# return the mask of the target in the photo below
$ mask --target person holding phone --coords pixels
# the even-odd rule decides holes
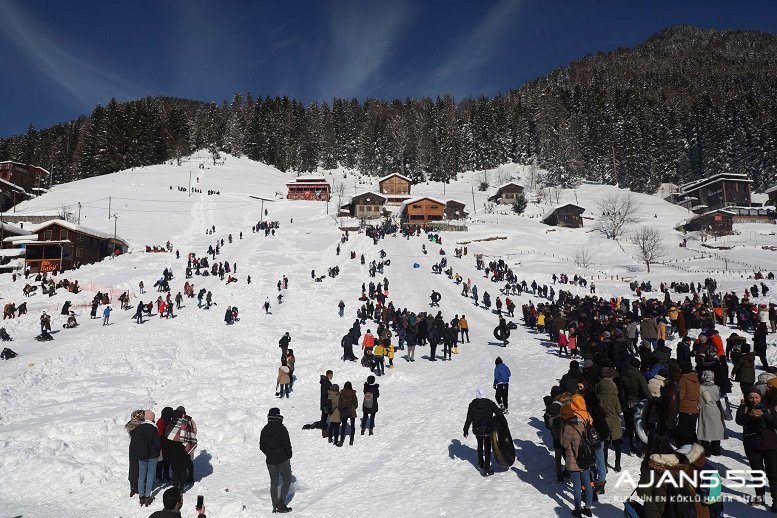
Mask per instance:
[[[151,514],[148,518],[181,518],[181,510],[183,506],[183,494],[179,488],[175,487],[171,487],[164,492],[163,497],[163,503],[164,509]],[[196,509],[198,513],[197,518],[206,518],[204,503],[204,498],[201,494],[197,500]]]
[[[760,391],[755,388],[751,388],[746,395],[746,399],[742,400],[736,415],[736,422],[743,427],[742,437],[745,453],[750,465],[751,470],[759,470],[765,472],[767,478],[772,499],[771,511],[777,513],[777,430],[777,417],[773,408],[768,407],[763,403]],[[766,505],[764,498],[765,488],[758,486],[755,490],[756,494],[750,504],[754,505]]]

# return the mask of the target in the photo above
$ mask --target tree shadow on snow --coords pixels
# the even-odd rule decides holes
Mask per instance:
[[[212,464],[211,465],[212,455],[206,450],[201,450],[198,456],[193,459],[194,468],[194,472],[197,481],[201,480],[206,477],[212,474],[214,470]]]

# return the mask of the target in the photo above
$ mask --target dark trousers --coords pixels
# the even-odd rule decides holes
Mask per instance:
[[[505,383],[501,383],[496,386],[496,393],[495,395],[496,403],[503,407],[504,409],[508,409],[508,396],[509,384]]]
[[[280,464],[275,465],[267,464],[268,471],[270,476],[270,489],[273,509],[282,508],[286,506],[286,501],[290,487],[292,473],[291,475],[290,461],[288,460]],[[279,475],[283,479],[279,495],[278,491],[278,479]]]
[[[675,443],[678,447],[688,444],[692,444],[696,443],[697,439],[696,433],[698,414],[692,414],[680,412],[678,415],[678,422],[674,431]]]
[[[448,342],[444,342],[443,345],[443,358],[446,358],[451,359],[452,351],[452,346],[453,345]]]
[[[490,435],[483,435],[485,436],[477,435],[477,445],[478,463],[479,467],[488,471],[491,469],[491,442]]]
[[[748,392],[753,385],[752,383],[740,382],[740,386],[742,393],[745,397],[747,396]]]
[[[166,481],[170,479],[170,461],[168,456],[164,456],[162,460],[157,463],[156,472],[156,476],[157,480]]]
[[[338,443],[338,435],[340,424],[340,422],[332,422],[327,425],[325,419],[324,421],[323,428],[327,430],[327,434],[330,442]]]
[[[131,490],[137,491],[138,487],[139,475],[139,465],[137,457],[130,455],[129,460],[129,466],[128,479],[130,483]]]
[[[631,445],[632,452],[637,452],[641,450],[641,446],[640,442],[636,437],[634,423],[634,408],[624,408],[625,436],[629,438]]]
[[[621,459],[621,439],[616,440],[608,440],[604,442],[604,450],[605,464],[607,464],[608,453],[610,448],[614,449],[615,455],[615,466],[620,467]]]
[[[745,453],[749,461],[751,470],[759,470],[765,473],[769,483],[769,488],[773,502],[777,502],[777,449],[767,450],[763,451],[752,449],[745,447]],[[763,496],[766,488],[755,488],[756,495]]]
[[[434,361],[435,359],[436,353],[437,343],[433,343],[431,342],[429,343],[430,347],[430,360]]]
[[[705,456],[708,457],[712,455],[714,456],[721,455],[721,451],[720,440],[712,441],[702,441],[699,441],[699,444],[703,446],[705,451]]]
[[[353,346],[351,345],[346,345],[344,348],[344,352],[343,361],[349,360],[353,361],[356,361],[357,359],[353,352]]]
[[[350,422],[350,428],[351,426],[350,435],[350,439],[353,440],[355,433],[355,417],[351,417],[349,418],[343,418],[341,424],[341,433],[340,442],[343,442],[345,438],[346,432],[347,423]]]
[[[462,329],[460,330],[461,336],[461,342],[464,343],[465,339],[465,335],[466,337],[466,342],[468,342],[470,341],[468,331],[468,329]]]
[[[375,416],[375,412],[370,412],[368,413],[364,412],[361,421],[361,430],[363,431],[368,428],[371,432],[374,427]]]

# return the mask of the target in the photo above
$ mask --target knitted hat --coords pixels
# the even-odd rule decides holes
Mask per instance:
[[[373,384],[375,381],[375,377],[373,375],[369,375],[371,376],[368,376],[367,381],[368,384]]]
[[[283,418],[280,412],[280,408],[274,407],[269,410],[268,415],[268,421],[281,421],[284,419]]]
[[[706,370],[702,372],[701,379],[702,384],[714,384],[714,374],[712,371]]]
[[[503,363],[503,359],[502,361],[501,357],[497,357],[495,360],[495,365],[498,365]]]
[[[486,390],[482,387],[478,387],[476,391],[476,396],[478,399],[482,399],[487,397],[486,392]]]

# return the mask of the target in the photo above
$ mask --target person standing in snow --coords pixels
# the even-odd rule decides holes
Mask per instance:
[[[486,390],[480,386],[476,391],[476,398],[470,402],[463,431],[464,438],[468,437],[470,425],[472,425],[473,431],[477,439],[477,444],[478,464],[483,476],[488,476],[493,474],[491,467],[491,442],[490,438],[492,417],[498,413],[499,409],[495,403],[486,397]]]
[[[106,306],[103,311],[103,326],[108,325],[109,323],[110,314],[112,310],[111,306]]]
[[[154,423],[155,417],[151,410],[145,410],[143,420],[134,430],[130,444],[131,455],[138,459],[139,468],[138,489],[140,506],[149,506],[155,499],[151,496],[154,486],[157,460],[161,452],[161,440],[157,429]]]
[[[289,388],[291,379],[290,374],[290,370],[284,357],[284,359],[281,366],[279,367],[277,379],[277,385],[278,389],[276,392],[276,396],[280,398],[284,397],[289,398]]]
[[[292,478],[290,463],[292,456],[292,447],[287,429],[283,424],[283,418],[279,408],[271,408],[267,415],[268,422],[262,430],[260,436],[260,450],[266,455],[266,463],[270,479],[270,489],[273,508],[273,513],[287,513],[292,510],[286,503]],[[283,480],[279,495],[278,488],[278,481],[279,475]]]
[[[344,303],[341,299],[338,305],[339,311],[339,316],[342,318],[344,315],[345,304]]]
[[[269,314],[270,304],[269,297],[266,297],[264,304],[265,313],[268,314]]]
[[[379,385],[375,383],[375,376],[369,375],[364,386],[364,394],[362,404],[362,408],[363,414],[361,422],[361,435],[364,435],[366,428],[369,428],[369,435],[372,436],[374,427],[375,415],[378,410],[378,400],[380,395],[379,390]]]
[[[338,407],[340,414],[341,422],[340,439],[337,446],[342,446],[345,438],[347,425],[350,421],[350,440],[349,445],[353,445],[355,432],[355,422],[357,415],[356,411],[358,404],[358,399],[350,381],[346,381],[339,397],[338,403]]]
[[[281,349],[281,362],[285,361],[288,354],[287,351],[291,340],[289,332],[285,332],[285,333],[279,341],[279,346]]]
[[[139,471],[139,465],[137,455],[132,443],[136,428],[144,421],[145,414],[145,410],[136,410],[132,412],[130,421],[126,423],[125,428],[130,437],[129,450],[129,466],[128,479],[130,483],[130,498],[131,498],[138,493]]]
[[[511,373],[509,369],[500,357],[497,357],[495,361],[494,378],[494,382],[493,386],[496,392],[495,397],[497,403],[504,414],[508,414],[508,399],[509,381]]]

